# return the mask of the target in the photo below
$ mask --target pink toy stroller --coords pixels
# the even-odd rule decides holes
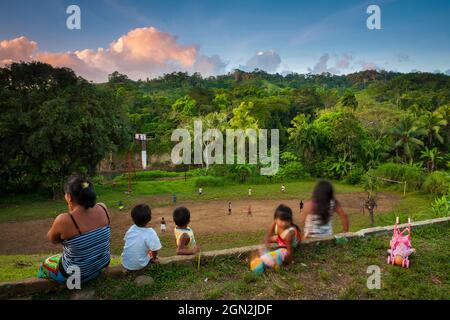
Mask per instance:
[[[387,261],[388,264],[396,265],[400,265],[405,268],[409,268],[410,263],[409,259],[409,255],[416,251],[411,245],[411,221],[408,217],[408,226],[401,232],[398,226],[399,222],[399,217],[397,217],[395,223],[393,236],[390,242],[390,247],[387,251],[389,254]],[[403,234],[407,231],[407,235]]]

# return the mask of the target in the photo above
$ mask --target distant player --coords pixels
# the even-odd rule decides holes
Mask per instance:
[[[161,222],[161,226],[160,226],[162,234],[163,233],[167,232],[166,231],[166,223],[164,217],[162,217]]]
[[[228,205],[228,214],[231,215],[232,213],[232,209],[231,202],[229,202]]]
[[[284,183],[281,187],[281,192],[284,193],[285,193],[286,189]]]
[[[172,196],[173,204],[176,204],[177,200],[177,197],[175,193],[173,193],[173,198]]]
[[[250,203],[247,210],[247,216],[252,216],[252,211]]]
[[[300,214],[303,210],[304,204],[302,200],[301,200],[299,204],[300,212]]]
[[[118,205],[118,209],[121,211],[124,209],[124,205],[122,201],[119,201]]]
[[[251,186],[248,190],[248,196],[251,196],[252,194],[252,190]]]
[[[198,194],[201,196],[203,192],[203,188],[201,186],[198,190]]]

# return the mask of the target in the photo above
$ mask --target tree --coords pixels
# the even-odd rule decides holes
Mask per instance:
[[[351,90],[347,90],[341,99],[341,104],[345,107],[347,107],[353,110],[355,110],[358,106],[358,102],[354,94]]]
[[[396,140],[395,145],[396,149],[401,149],[403,153],[403,161],[406,162],[406,158],[408,158],[410,163],[413,164],[415,148],[419,146],[423,146],[425,144],[419,138],[426,135],[426,131],[418,126],[415,120],[412,116],[408,115],[401,119],[396,127],[392,129],[392,134]]]
[[[126,114],[122,109],[121,102],[111,91],[98,89],[92,84],[76,76],[71,70],[56,68],[40,63],[22,64],[12,64],[9,68],[1,69],[0,86],[6,89],[1,92],[0,112],[1,175],[4,182],[0,188],[17,191],[24,191],[42,186],[52,191],[54,197],[61,195],[64,179],[73,172],[93,174],[97,165],[108,152],[125,147],[132,136],[129,130]]]
[[[229,122],[230,127],[236,129],[258,129],[259,127],[257,120],[250,114],[251,111],[254,106],[253,102],[242,102],[238,107],[233,109],[233,116]]]
[[[421,151],[420,159],[424,160],[426,163],[427,170],[430,172],[434,171],[439,163],[440,162],[444,160],[444,159],[438,149],[436,148],[429,149],[428,147],[425,147],[425,149]]]
[[[197,102],[192,98],[188,95],[185,96],[180,98],[176,100],[177,101],[173,104],[172,109],[175,113],[180,115],[185,118],[188,117],[192,117],[198,115]]]
[[[303,114],[299,114],[291,121],[292,127],[288,129],[289,139],[290,141],[294,142],[295,149],[297,153],[302,155],[304,159],[308,161],[312,159],[314,154],[319,147],[320,139],[320,132],[315,129],[317,128],[310,123],[310,116]]]
[[[427,147],[431,148],[433,145],[435,140],[439,141],[442,144],[444,141],[443,137],[440,134],[441,129],[447,125],[447,122],[439,112],[425,112],[419,119],[421,127],[426,131],[427,141]]]

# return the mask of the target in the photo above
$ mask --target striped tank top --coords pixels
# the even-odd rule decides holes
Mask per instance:
[[[63,248],[63,253],[60,262],[63,269],[65,272],[71,265],[75,265],[79,267],[81,272],[81,281],[84,282],[94,278],[98,276],[102,270],[108,266],[110,262],[110,237],[111,233],[109,216],[105,208],[101,205],[98,205],[104,210],[108,220],[108,225],[83,233],[82,234],[73,216],[69,213],[70,216],[79,233],[77,236],[62,242]]]
[[[313,238],[314,237],[325,237],[333,235],[332,220],[333,216],[336,206],[335,200],[331,200],[329,210],[329,217],[328,222],[324,224],[320,216],[313,213],[307,215],[305,225],[305,237]]]

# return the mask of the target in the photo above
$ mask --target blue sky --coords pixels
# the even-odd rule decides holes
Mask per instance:
[[[415,69],[426,71],[440,70],[444,72],[450,68],[450,1],[412,1],[404,0],[362,1],[354,0],[338,1],[234,0],[204,0],[124,1],[114,0],[82,1],[78,0],[66,1],[49,0],[33,1],[16,0],[0,4],[0,41],[13,39],[23,36],[37,44],[34,54],[41,52],[63,53],[89,49],[108,48],[110,44],[134,29],[145,27],[155,27],[158,31],[171,34],[178,45],[196,47],[196,60],[201,56],[210,57],[217,55],[221,66],[216,70],[227,71],[237,67],[256,66],[267,67],[269,71],[324,72],[346,73],[370,66],[405,72]],[[67,30],[65,9],[71,4],[78,4],[81,9],[81,30]],[[381,9],[382,30],[369,30],[366,26],[368,4],[378,4]],[[170,71],[167,65],[156,72]],[[127,67],[115,64],[127,71]],[[264,58],[256,56],[258,51]]]

